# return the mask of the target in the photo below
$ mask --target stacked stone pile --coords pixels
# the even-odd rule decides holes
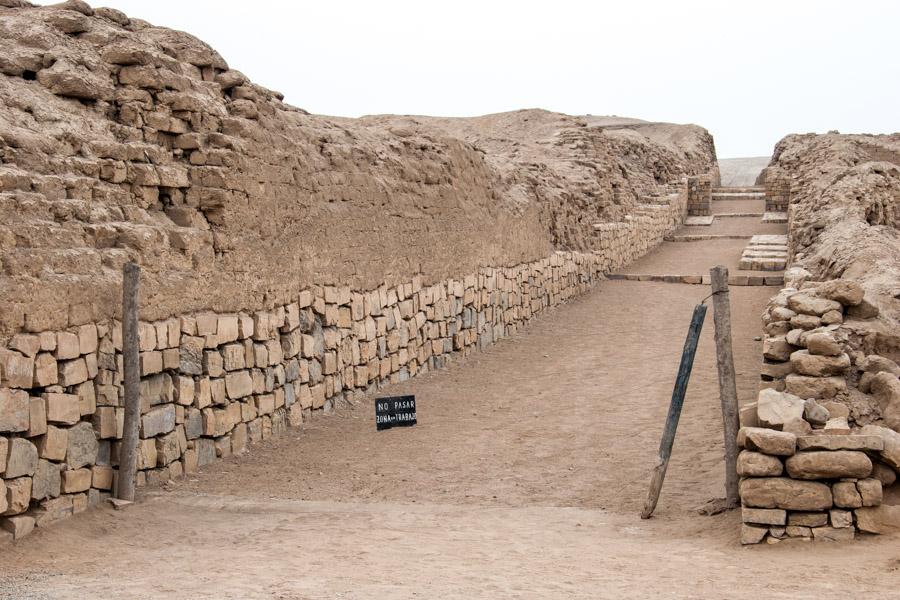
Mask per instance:
[[[466,355],[516,331],[538,313],[590,288],[599,274],[596,256],[560,252],[545,260],[508,268],[486,268],[466,277],[424,286],[419,277],[405,284],[357,293],[348,287],[318,287],[301,292],[291,303],[252,313],[200,313],[140,324],[141,412],[138,485],[163,482],[230,455],[243,453],[250,443],[267,438],[337,403],[442,366],[452,355]],[[0,353],[0,532],[17,538],[97,503],[114,489],[117,473],[117,456],[123,431],[122,340],[120,323],[109,321],[64,330],[17,334]]]
[[[882,487],[894,484],[900,463],[900,370],[892,359],[873,353],[870,336],[860,335],[868,319],[876,317],[879,309],[866,300],[864,289],[852,280],[808,281],[809,273],[793,268],[786,273],[787,287],[771,300],[763,316],[765,331],[761,388],[757,401],[742,408],[738,443],[743,450],[738,460],[743,510],[742,542],[748,544],[792,538],[836,540],[852,539],[857,531],[881,533],[899,526],[895,509],[882,505]]]

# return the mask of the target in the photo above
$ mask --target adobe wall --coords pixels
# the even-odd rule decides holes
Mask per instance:
[[[114,487],[123,421],[120,311],[122,265],[131,260],[141,265],[141,428],[139,485],[159,482],[203,467],[344,401],[441,366],[518,331],[534,317],[588,289],[606,273],[643,255],[683,222],[688,207],[684,178],[705,173],[716,165],[712,137],[700,127],[641,122],[611,129],[597,119],[530,110],[466,119],[411,117],[332,118],[313,115],[284,103],[281,94],[254,84],[199,39],[74,0],[48,8],[7,0],[0,5],[0,533],[17,538],[98,502]]]

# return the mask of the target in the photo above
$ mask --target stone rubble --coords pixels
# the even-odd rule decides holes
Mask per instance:
[[[771,299],[763,316],[764,327],[762,379],[757,401],[742,407],[738,444],[743,449],[738,458],[743,514],[742,543],[750,544],[794,538],[834,541],[852,540],[857,532],[878,533],[900,529],[900,514],[891,506],[882,506],[884,486],[894,485],[900,464],[900,418],[900,368],[892,359],[874,353],[858,333],[866,324],[850,314],[851,309],[865,303],[865,291],[854,280],[810,281],[807,272],[791,268],[784,274],[788,286]],[[760,511],[786,511],[786,522],[778,515]]]

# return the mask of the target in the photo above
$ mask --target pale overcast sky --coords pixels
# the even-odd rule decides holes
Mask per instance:
[[[284,93],[286,101],[315,113],[348,116],[385,113],[467,116],[534,107],[575,114],[615,115],[702,125],[714,134],[719,157],[770,155],[773,145],[788,132],[830,131],[879,133],[900,131],[900,1],[766,1],[622,0],[615,2],[453,0],[445,2],[418,0],[279,2],[264,0],[233,2],[209,0],[105,0],[105,4],[158,25],[185,30],[213,45],[231,65],[256,82]]]

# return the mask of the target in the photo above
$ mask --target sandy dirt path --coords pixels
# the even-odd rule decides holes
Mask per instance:
[[[693,510],[723,490],[721,422],[718,414],[711,317],[705,326],[668,476],[656,517],[646,522],[636,517],[644,497],[691,308],[705,291],[699,286],[613,281],[539,320],[522,334],[469,359],[390,390],[418,395],[420,424],[414,428],[375,433],[371,401],[317,420],[253,448],[249,455],[220,462],[199,475],[144,494],[143,501],[125,511],[96,510],[40,532],[7,549],[0,561],[0,596],[12,598],[419,598],[837,598],[896,589],[900,551],[890,538],[870,538],[852,545],[784,543],[777,547],[740,548],[737,513],[704,518]],[[759,316],[771,288],[733,288],[735,347],[740,397],[748,400],[756,389]],[[801,577],[785,582],[779,573],[787,560]]]

